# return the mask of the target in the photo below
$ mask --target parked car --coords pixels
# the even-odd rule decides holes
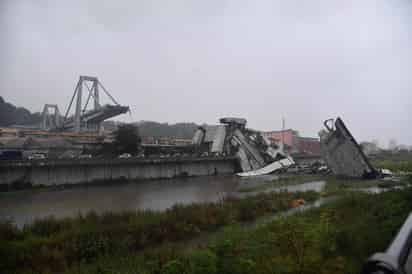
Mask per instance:
[[[23,157],[23,155],[21,151],[19,150],[0,150],[0,160],[21,160]]]
[[[145,156],[145,154],[144,153],[140,153],[136,155],[136,158],[144,158]]]
[[[92,158],[92,155],[90,154],[81,154],[81,156],[80,154],[78,158],[81,159],[88,159]]]
[[[412,273],[412,257],[411,253],[412,247],[412,214],[410,214],[398,232],[385,252],[376,253],[370,257],[363,267],[362,274],[405,274]]]
[[[44,154],[38,153],[34,153],[36,154],[32,154],[28,156],[28,159],[31,160],[41,160],[46,159],[46,156]]]
[[[118,156],[119,159],[125,159],[133,157],[132,156],[132,155],[128,153],[124,153]]]

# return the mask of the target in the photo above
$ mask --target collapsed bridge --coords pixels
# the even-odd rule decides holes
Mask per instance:
[[[346,177],[359,178],[375,178],[379,176],[379,171],[374,168],[351,133],[348,129],[343,121],[339,116],[337,119],[329,119],[324,122],[325,129],[319,132],[322,157],[328,166],[335,175]]]
[[[46,104],[42,114],[42,129],[46,130],[63,131],[73,131],[77,132],[86,131],[100,131],[102,123],[105,120],[130,111],[129,107],[120,105],[99,81],[97,77],[85,76],[80,76],[74,92],[65,114],[62,118],[60,115],[57,105]],[[100,90],[101,88],[110,100],[112,104],[101,105],[100,98]],[[84,105],[83,102],[83,90],[85,86],[87,89],[87,98]],[[74,114],[69,116],[75,98],[76,100]],[[92,100],[94,104],[92,108],[88,110],[89,102]],[[52,113],[49,113],[49,109],[53,109]]]
[[[237,174],[240,176],[250,176],[268,174],[277,170],[282,169],[294,164],[293,159],[285,154],[282,148],[273,146],[267,138],[263,136],[260,132],[246,128],[247,119],[227,117],[219,120],[221,124],[217,127],[211,147],[210,152],[216,155],[226,155],[235,156],[238,160],[242,172]],[[199,127],[194,136],[192,141],[193,145],[201,145],[205,142],[206,129]]]

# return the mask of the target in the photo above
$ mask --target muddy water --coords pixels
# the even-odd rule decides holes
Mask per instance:
[[[160,180],[141,182],[127,182],[107,185],[81,186],[65,189],[53,189],[33,190],[5,193],[0,193],[0,219],[10,219],[19,226],[29,223],[35,219],[53,216],[60,218],[82,214],[92,211],[99,213],[108,211],[117,212],[140,209],[163,210],[172,206],[177,203],[184,204],[196,202],[214,202],[228,196],[239,196],[238,189],[242,186],[255,184],[263,181],[276,180],[277,176],[263,176],[251,178],[241,178],[234,176],[217,176],[213,177],[199,177],[193,178]],[[312,190],[320,191],[323,186],[324,182],[311,183],[278,188],[279,190],[300,191]]]

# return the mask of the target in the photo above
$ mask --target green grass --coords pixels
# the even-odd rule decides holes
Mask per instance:
[[[290,208],[294,199],[302,198],[309,202],[316,200],[321,195],[315,192],[295,193],[262,193],[251,197],[226,199],[217,203],[178,205],[164,212],[145,211],[97,214],[91,213],[74,218],[56,219],[50,218],[38,220],[20,230],[9,223],[0,223],[0,273],[54,273],[59,272],[92,274],[107,273],[270,273],[358,273],[362,262],[372,253],[384,249],[412,207],[410,200],[412,191],[408,189],[375,195],[353,193],[352,188],[363,188],[380,185],[381,180],[353,180],[336,178],[332,176],[291,176],[273,184],[288,185],[318,180],[326,180],[324,195],[339,195],[343,198],[318,210],[312,210],[292,216],[287,216],[258,227],[242,225],[263,216],[276,214]],[[401,182],[407,184],[407,177]]]
[[[326,177],[319,175],[282,175],[278,180],[264,181],[256,185],[250,186],[246,186],[239,189],[238,192],[244,193],[251,192],[255,192],[264,190],[275,187],[280,187],[290,185],[295,185],[304,183],[309,182],[322,180]]]
[[[404,171],[405,172],[412,172],[412,159],[406,160],[390,160],[386,159],[388,160],[376,160],[372,161],[372,165],[377,168],[385,168],[390,170],[394,172]]]
[[[282,176],[279,180],[263,181],[251,186],[246,186],[239,189],[238,192],[243,193],[264,191],[276,187],[295,185],[316,181],[324,181],[326,182],[324,191],[322,193],[323,196],[339,195],[355,189],[375,187],[380,187],[384,188],[397,186],[408,185],[409,184],[408,177],[405,176],[401,177],[399,182],[386,182],[379,178],[368,180],[362,179],[342,178],[331,175],[293,175],[289,176]]]
[[[371,187],[378,186],[381,181],[380,179],[367,180],[361,179],[350,179],[340,178],[333,176],[328,176],[324,178],[326,182],[324,192],[321,194],[329,196],[332,195],[337,195],[342,194],[353,189],[362,188],[367,188]]]
[[[321,194],[326,195],[336,195],[341,194],[352,189],[373,187],[382,185],[382,180],[380,179],[369,180],[359,179],[339,178],[335,176],[331,175],[295,175],[282,177],[279,180],[265,181],[252,186],[247,186],[241,188],[237,191],[242,193],[263,191],[271,188],[278,187],[301,184],[314,181],[326,181],[324,192]],[[403,182],[398,183],[402,184]]]
[[[399,178],[399,182],[384,181],[381,179],[363,180],[365,179],[350,179],[340,178],[333,176],[329,176],[324,179],[326,182],[325,188],[322,196],[340,195],[350,191],[353,192],[353,190],[373,187],[386,188],[391,188],[397,186],[409,186],[412,182],[412,177],[403,176]]]
[[[214,237],[195,247],[178,243],[167,243],[160,247],[147,249],[139,253],[131,253],[126,256],[101,257],[92,264],[82,263],[71,268],[65,273],[69,274],[128,273],[159,273],[163,274],[174,273],[192,274],[197,273],[219,274],[234,273],[289,273],[310,274],[349,273],[358,274],[364,261],[375,252],[384,251],[412,209],[411,197],[412,190],[392,191],[376,195],[349,192],[340,199],[319,208],[294,215],[281,217],[267,224],[248,229],[240,225],[229,225]]]
[[[53,273],[60,272],[80,264],[91,264],[101,257],[123,256],[150,249],[168,242],[173,243],[192,239],[204,232],[212,232],[223,226],[241,222],[250,222],[261,216],[278,212],[291,208],[293,199],[303,198],[307,201],[315,201],[320,195],[314,192],[296,193],[277,193],[259,194],[255,196],[240,199],[236,198],[229,198],[217,203],[212,203],[185,205],[177,205],[163,212],[144,211],[117,213],[106,213],[102,215],[98,215],[92,212],[84,216],[80,215],[75,218],[58,219],[50,218],[37,220],[32,224],[25,226],[21,231],[9,223],[0,223],[0,273]]]

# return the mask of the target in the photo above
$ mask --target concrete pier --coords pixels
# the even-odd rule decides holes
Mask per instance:
[[[232,174],[235,172],[236,160],[230,157],[203,157],[201,158],[175,158],[153,159],[139,159],[135,158],[129,159],[86,159],[42,161],[21,162],[9,161],[4,161],[0,162],[0,186],[3,186],[16,184],[21,185],[44,186],[91,183],[96,182],[123,180],[152,179],[169,178],[192,176],[203,176],[221,174]]]

